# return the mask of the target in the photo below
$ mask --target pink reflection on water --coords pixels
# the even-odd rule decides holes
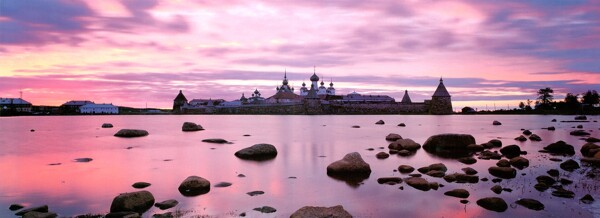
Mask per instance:
[[[0,170],[4,179],[0,186],[0,201],[6,208],[13,203],[25,203],[29,205],[49,204],[50,209],[66,216],[88,213],[107,213],[113,198],[120,193],[136,191],[130,184],[141,181],[153,183],[147,190],[153,193],[157,201],[175,199],[180,202],[179,208],[197,214],[224,216],[246,212],[252,217],[260,214],[251,209],[267,205],[277,208],[276,216],[287,216],[305,205],[324,206],[342,205],[355,216],[380,217],[394,217],[400,214],[415,217],[468,217],[533,216],[570,213],[559,208],[578,208],[577,200],[567,200],[566,206],[548,193],[540,193],[532,189],[534,178],[549,169],[558,167],[558,163],[548,162],[545,156],[537,151],[551,142],[564,140],[578,148],[583,142],[567,134],[572,124],[548,122],[554,117],[538,116],[475,116],[421,116],[260,116],[260,122],[253,116],[75,116],[71,117],[22,117],[3,119],[0,123],[2,149],[0,153]],[[522,197],[532,197],[544,202],[547,209],[541,212],[533,212],[519,206],[500,213],[488,211],[476,205],[476,199],[497,195],[489,190],[491,182],[472,184],[446,183],[443,179],[424,176],[427,180],[447,185],[437,191],[422,192],[404,184],[393,186],[376,184],[377,178],[389,176],[407,177],[393,170],[403,163],[417,168],[439,162],[446,164],[449,173],[460,172],[465,165],[455,160],[436,157],[421,149],[412,157],[391,156],[384,160],[375,159],[375,153],[387,150],[386,134],[393,132],[422,143],[432,134],[449,132],[474,134],[479,144],[498,137],[506,144],[517,144],[529,152],[530,167],[520,171],[516,179],[502,181],[501,186],[514,189],[511,193],[503,192],[500,196],[510,204]],[[355,188],[327,176],[326,165],[356,150],[370,164],[373,171],[368,179]],[[208,179],[213,185],[221,181],[232,182],[233,186],[222,188],[212,187],[209,193],[195,197],[184,197],[177,190],[178,184],[190,175],[197,175]],[[275,159],[261,162],[240,160],[233,155],[238,149],[264,142],[274,144],[280,152]],[[139,128],[148,130],[150,135],[142,138],[124,139],[111,136],[121,128]],[[466,207],[456,198],[444,196],[443,192],[455,188],[464,188],[472,192]],[[519,135],[521,128],[528,128],[543,138],[542,142],[517,142],[512,139]],[[480,178],[493,178],[487,172],[487,167],[495,165],[496,160],[479,160],[475,165],[467,165],[479,171]],[[193,121],[202,125],[208,130],[192,133],[180,132],[183,121]],[[234,143],[220,145],[201,142],[202,139],[221,137]],[[266,194],[252,197],[245,193],[262,189]],[[105,122],[113,123],[116,128],[104,129],[98,127]],[[86,157],[93,158],[92,162],[80,163],[72,160]],[[389,125],[379,126],[372,123],[383,118]],[[558,127],[555,132],[539,129],[551,125]],[[502,120],[503,126],[491,126],[491,120]],[[0,215],[7,216],[13,213],[2,208]],[[145,214],[161,213],[160,209],[154,208]],[[405,128],[395,126],[399,121],[408,124]],[[588,123],[589,128],[598,128],[596,123]],[[353,125],[361,125],[360,129],[349,128]],[[49,166],[50,162],[62,165]],[[237,177],[241,172],[246,178]]]

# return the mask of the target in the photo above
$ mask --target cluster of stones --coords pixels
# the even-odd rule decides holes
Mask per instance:
[[[428,138],[423,145],[425,151],[437,156],[454,158],[464,165],[476,164],[478,160],[497,160],[495,165],[488,168],[488,174],[496,178],[491,180],[496,183],[505,179],[512,179],[518,176],[517,171],[529,167],[529,160],[522,156],[528,154],[517,145],[508,145],[503,147],[501,140],[493,139],[482,144],[476,144],[474,136],[467,134],[438,134]],[[442,163],[435,163],[415,169],[420,173],[414,173],[415,168],[408,165],[399,165],[397,171],[402,174],[408,174],[408,177],[382,177],[377,179],[378,184],[396,185],[404,183],[415,189],[423,191],[437,190],[445,185],[437,182],[431,182],[421,176],[425,175],[434,178],[440,178],[449,183],[476,183],[489,180],[485,178],[480,178],[477,171],[470,167],[463,167],[460,172],[448,173],[448,168]],[[173,198],[156,203],[154,196],[146,190],[118,194],[113,200],[107,217],[138,217],[154,206],[162,210],[175,207],[179,202]],[[342,180],[352,186],[357,186],[370,177],[372,172],[370,164],[366,162],[358,152],[347,153],[342,159],[327,165],[327,175],[335,179]],[[576,194],[564,187],[574,182],[562,176],[558,169],[547,170],[547,175],[536,176],[535,189],[542,192],[552,188],[551,195],[563,198],[574,198]],[[384,139],[389,142],[389,152],[380,152],[375,155],[377,159],[386,159],[392,154],[407,156],[415,154],[422,146],[409,138],[404,138],[398,134],[390,133]],[[270,144],[262,143],[238,150],[234,155],[242,160],[259,161],[273,159],[278,153],[276,147]],[[293,213],[290,217],[352,217],[341,205],[330,207],[305,206]],[[211,189],[211,182],[199,176],[188,176],[178,187],[180,194],[187,197],[193,197],[209,193]],[[588,137],[580,151],[583,157],[580,162],[600,166],[600,146],[596,144],[600,139]],[[48,211],[48,206],[35,207],[24,209],[20,204],[10,206],[10,210],[19,210],[16,215],[26,217],[57,217],[56,213]],[[555,156],[572,156],[576,154],[574,147],[563,141],[557,141],[546,146],[540,151]],[[492,196],[476,200],[477,205],[491,211],[502,212],[508,210],[508,205],[503,198]],[[546,207],[540,201],[529,198],[522,198],[513,203],[532,210],[542,210]],[[447,196],[459,198],[461,203],[466,204],[470,195],[468,189],[456,188],[443,193]],[[148,135],[148,131],[135,129],[121,129],[114,135],[118,137],[139,137]],[[563,171],[572,172],[582,167],[575,159],[558,160],[562,162],[558,165]],[[522,129],[522,134],[516,140],[523,141],[541,141],[540,137],[530,131]],[[191,122],[185,122],[182,127],[182,131],[187,132],[204,130],[201,126]],[[276,209],[268,205],[252,209],[262,213],[275,213]],[[513,191],[495,184],[489,189],[496,194]],[[203,139],[202,142],[223,144],[231,142],[217,138]],[[144,189],[152,184],[145,182],[137,182],[131,186],[136,189]],[[592,203],[595,199],[588,194],[579,199],[583,203]],[[589,136],[589,133],[583,130],[575,130],[570,133],[576,136]],[[233,183],[219,182],[213,186],[217,188],[229,187]],[[264,191],[252,191],[245,194],[250,196],[263,195]],[[92,158],[78,158],[77,162],[90,162]],[[494,121],[492,125],[503,125],[498,121]],[[103,124],[102,128],[110,128],[109,125]],[[375,124],[384,124],[382,119]],[[547,130],[555,130],[553,126]],[[242,173],[238,177],[246,177]],[[245,216],[244,212],[239,216]]]

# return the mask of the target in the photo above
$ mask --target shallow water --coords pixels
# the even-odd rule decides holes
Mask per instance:
[[[571,173],[561,170],[561,177],[568,178],[576,182],[564,187],[577,193],[574,199],[558,198],[551,195],[551,190],[539,192],[533,188],[536,176],[545,174],[548,169],[558,168],[559,162],[548,161],[549,155],[537,152],[544,146],[562,139],[575,147],[577,154],[571,158],[578,160],[581,156],[579,149],[585,142],[569,134],[573,127],[581,123],[586,130],[593,130],[592,136],[600,138],[598,122],[580,123],[549,122],[553,119],[572,120],[572,116],[453,115],[449,116],[408,115],[320,116],[225,115],[155,115],[151,116],[74,116],[12,117],[0,118],[0,217],[10,217],[15,213],[8,210],[9,204],[18,203],[30,206],[48,204],[51,210],[62,216],[72,216],[89,213],[103,214],[108,212],[113,198],[120,193],[136,191],[131,185],[139,181],[150,182],[151,186],[145,189],[152,192],[157,201],[175,199],[181,202],[177,207],[163,211],[154,207],[143,216],[177,210],[187,212],[186,216],[205,215],[220,217],[236,216],[244,211],[249,216],[286,217],[303,206],[328,206],[341,205],[356,217],[561,217],[570,216],[587,217],[600,216],[599,201],[591,205],[582,204],[577,200],[588,193],[600,200],[600,182],[582,175],[593,169],[583,168]],[[515,179],[505,180],[497,184],[514,190],[496,195],[489,189],[495,184],[490,181],[468,184],[447,183],[442,178],[422,177],[446,185],[436,191],[421,192],[403,183],[394,186],[377,184],[377,178],[393,176],[408,177],[393,171],[403,163],[417,168],[440,162],[446,164],[449,173],[460,172],[466,165],[451,159],[439,158],[420,149],[414,156],[402,157],[394,155],[382,160],[376,159],[375,154],[381,151],[388,151],[385,136],[390,133],[397,133],[421,144],[431,135],[443,133],[471,133],[479,144],[498,137],[505,145],[516,144],[528,152],[529,167],[519,171]],[[358,151],[374,172],[358,187],[327,176],[326,166],[347,154]],[[194,197],[184,197],[176,190],[182,180],[191,175],[201,176],[215,184],[222,181],[231,182],[232,186],[221,188],[212,187],[209,193]],[[270,143],[277,147],[279,154],[275,159],[260,162],[237,159],[233,154],[238,150],[259,143]],[[474,202],[482,197],[501,196],[509,205],[508,210],[502,213],[487,211]],[[138,138],[117,138],[112,135],[122,128],[148,129],[149,136]],[[534,198],[545,204],[545,210],[535,212],[513,203],[523,197]],[[468,205],[461,204],[458,198],[444,196],[444,192],[455,188],[466,188],[471,194]],[[497,160],[479,160],[476,164],[467,166],[477,169],[479,177],[492,179],[487,170]],[[542,142],[519,142],[514,140],[521,132],[522,128],[531,130],[542,138]],[[181,132],[181,124],[187,121],[196,122],[207,130],[197,132]],[[234,143],[221,145],[201,142],[205,138],[223,138]],[[276,208],[276,213],[262,214],[251,209],[266,205]],[[266,194],[250,197],[246,192],[263,190]],[[74,162],[75,158],[92,158],[92,162]],[[112,123],[114,128],[99,128],[103,123]],[[548,131],[541,128],[555,125],[557,131]],[[502,126],[491,126],[493,120],[502,121]],[[385,121],[386,125],[374,125],[380,119]],[[591,120],[600,120],[599,116],[587,116]],[[407,127],[397,127],[400,122],[406,123]],[[241,172],[246,178],[237,177]],[[362,128],[350,128],[358,124]]]

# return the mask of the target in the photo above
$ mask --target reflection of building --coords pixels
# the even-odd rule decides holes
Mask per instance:
[[[21,98],[0,98],[0,111],[2,111],[2,114],[25,113],[30,113],[32,108],[32,104],[29,102]]]
[[[87,104],[80,107],[79,110],[81,114],[117,114],[120,112],[119,111],[118,107],[111,104],[98,104],[90,103],[92,104]]]
[[[451,98],[441,79],[439,84],[431,99],[423,102],[412,102],[407,90],[405,90],[403,98],[400,102],[396,102],[394,98],[386,95],[362,95],[355,92],[345,95],[337,95],[332,80],[326,88],[325,83],[318,77],[315,70],[310,78],[310,88],[303,82],[298,94],[294,94],[294,89],[290,85],[285,71],[281,85],[276,87],[275,95],[265,98],[256,88],[248,98],[244,93],[239,99],[231,101],[194,99],[188,103],[181,91],[174,100],[173,111],[177,113],[222,113],[263,114],[350,114],[379,113],[388,114],[413,113],[448,114],[452,113]]]
[[[80,107],[87,104],[94,104],[94,102],[87,100],[72,100],[70,101],[65,103],[60,106],[60,111],[63,113],[80,113]]]

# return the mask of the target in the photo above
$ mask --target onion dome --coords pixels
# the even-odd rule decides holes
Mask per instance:
[[[240,99],[240,101],[246,101],[247,99],[244,94],[245,93],[243,93]]]
[[[307,86],[306,85],[303,81],[302,86],[303,87]]]
[[[313,73],[313,74],[310,78],[310,80],[314,82],[319,81],[319,77],[315,74],[317,73]]]
[[[254,94],[259,94],[259,91],[256,89],[255,88]]]
[[[320,84],[322,85],[320,86],[324,86],[324,84],[325,84],[322,80]]]
[[[333,85],[334,85],[331,81],[329,85],[331,86],[329,87],[333,87]]]

